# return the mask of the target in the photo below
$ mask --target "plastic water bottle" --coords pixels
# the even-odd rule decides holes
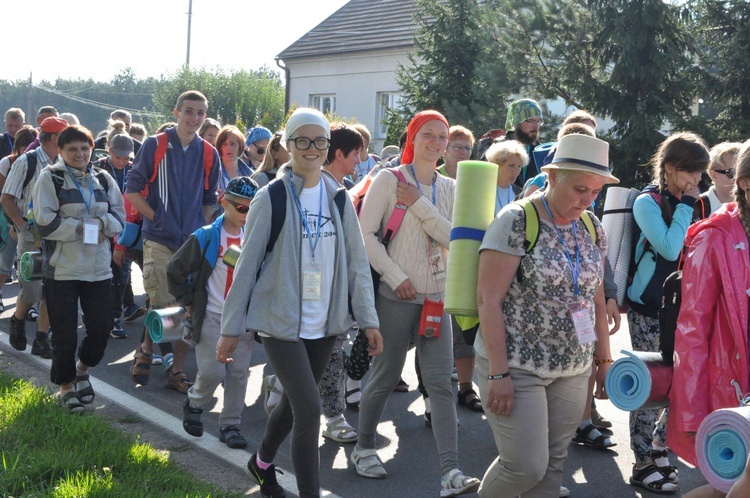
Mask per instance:
[[[29,231],[33,234],[34,238],[35,245],[41,241],[41,237],[37,229],[34,218],[33,209],[33,202],[29,202],[28,207],[28,211],[26,217],[28,225]]]

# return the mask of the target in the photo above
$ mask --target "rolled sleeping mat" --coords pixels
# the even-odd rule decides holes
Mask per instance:
[[[462,316],[477,316],[477,288],[479,256],[478,251],[487,228],[493,219],[496,200],[498,166],[492,163],[483,161],[459,161],[457,169],[457,173],[450,246],[450,254],[447,267],[445,298],[445,310],[450,314]]]
[[[231,245],[226,249],[222,258],[223,263],[228,267],[235,268],[238,259],[241,252],[240,246],[235,245]]]
[[[539,145],[534,148],[532,152],[534,157],[535,163],[540,169],[542,165],[548,164],[552,160],[546,161],[551,151],[557,147],[557,142],[548,142]]]
[[[41,251],[37,250],[23,253],[20,260],[20,268],[19,268],[21,276],[25,281],[33,281],[40,280],[43,276],[42,272],[43,268],[43,257]]]
[[[631,189],[619,187],[609,187],[606,192],[602,218],[602,225],[609,241],[606,256],[614,273],[614,280],[617,287],[617,301],[618,307],[623,307],[628,284],[628,277],[632,248],[634,243],[633,238],[633,227],[634,223],[632,211],[634,200],[641,193],[636,189]]]
[[[742,475],[746,465],[750,443],[750,405],[741,407],[716,410],[707,416],[701,424],[696,436],[696,456],[698,465],[705,479],[716,489],[724,493],[728,492],[736,480]]]
[[[608,371],[605,384],[606,390],[610,400],[617,408],[626,411],[633,411],[643,409],[656,409],[668,406],[668,395],[670,390],[673,370],[671,366],[666,365],[661,354],[657,352],[643,352],[622,350],[626,356],[615,361]]]
[[[182,340],[183,336],[183,331],[187,316],[185,308],[181,307],[172,307],[162,309],[152,310],[147,313],[144,323],[154,343],[172,342]]]
[[[126,221],[122,232],[117,237],[117,242],[119,245],[137,250],[143,250],[142,227],[140,223],[135,223]]]

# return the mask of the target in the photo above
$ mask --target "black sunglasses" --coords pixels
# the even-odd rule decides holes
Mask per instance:
[[[715,169],[714,172],[723,174],[727,176],[730,180],[734,179],[735,171],[734,169],[721,170]]]
[[[261,147],[254,143],[253,145],[254,145],[257,150],[258,154],[265,154],[266,149],[265,147]]]
[[[241,214],[246,214],[249,210],[249,206],[241,204],[226,197],[226,201],[233,206],[236,211]]]

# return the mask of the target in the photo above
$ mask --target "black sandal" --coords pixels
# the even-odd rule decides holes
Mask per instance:
[[[237,426],[230,425],[225,428],[220,428],[220,436],[219,438],[221,442],[225,442],[228,447],[233,449],[237,449],[246,448],[248,444],[246,439],[240,432]]]
[[[657,458],[668,458],[668,451],[669,450],[665,449],[660,451],[652,450],[650,452],[650,456],[659,472],[664,476],[671,482],[675,484],[679,483],[679,478],[677,476],[676,467],[672,465],[662,466],[658,466],[655,462]]]
[[[355,410],[359,410],[360,400],[350,402],[349,397],[357,393],[361,392],[361,388],[353,388],[355,389],[345,391],[345,400],[346,406],[350,409]]]
[[[630,484],[635,486],[657,494],[674,494],[678,489],[676,485],[670,481],[668,477],[664,477],[659,471],[655,464],[650,464],[641,469],[634,469],[634,475],[629,478]],[[655,473],[658,474],[662,478],[645,484],[644,480]]]
[[[95,393],[91,385],[88,374],[76,376],[75,383],[75,392],[81,404],[89,404],[93,403],[95,397]],[[87,383],[85,387],[79,389],[79,383],[83,383]]]
[[[599,436],[594,438],[590,437],[593,430],[599,432],[598,428],[593,424],[589,424],[584,429],[576,428],[576,434],[573,439],[573,442],[591,447],[597,449],[607,449],[617,445],[610,440],[610,444],[605,443],[608,437],[600,432]]]
[[[482,406],[481,401],[476,392],[471,388],[464,391],[459,391],[457,397],[459,406],[463,406],[473,411],[480,412],[484,411]]]

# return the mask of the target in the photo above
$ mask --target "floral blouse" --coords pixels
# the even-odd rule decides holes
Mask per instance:
[[[525,370],[543,378],[552,378],[578,375],[590,369],[594,347],[594,341],[580,346],[567,303],[586,300],[592,323],[595,323],[594,310],[594,297],[603,280],[604,259],[606,252],[606,239],[600,221],[592,216],[598,238],[595,245],[583,222],[577,221],[575,239],[573,232],[573,224],[557,227],[575,266],[576,238],[580,252],[580,275],[578,280],[579,296],[575,295],[571,266],[553,224],[540,218],[539,235],[535,246],[527,256],[525,249],[525,215],[521,206],[513,204],[501,211],[488,228],[479,251],[488,249],[522,257],[519,271],[511,285],[502,307],[505,322],[508,366]],[[478,349],[478,353],[486,355],[482,344]]]

